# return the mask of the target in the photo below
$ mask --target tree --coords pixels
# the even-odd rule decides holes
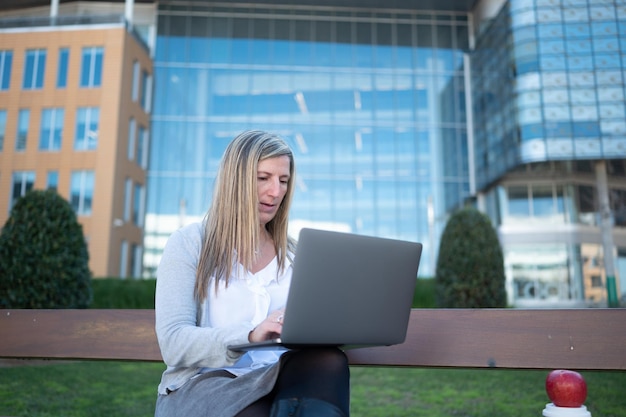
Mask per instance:
[[[91,301],[91,272],[88,266],[89,256],[82,229],[70,204],[54,191],[31,190],[16,202],[0,235],[0,308],[87,308]]]
[[[465,208],[453,214],[448,221],[441,238],[438,258],[436,268],[436,289],[438,306],[444,308],[506,307],[505,277],[503,257],[501,247],[496,233],[487,216],[472,208]]]

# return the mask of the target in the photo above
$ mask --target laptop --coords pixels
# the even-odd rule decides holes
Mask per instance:
[[[346,233],[305,228],[300,231],[295,258],[293,264],[292,279],[287,299],[281,336],[277,339],[229,346],[233,351],[245,351],[259,349],[298,349],[310,347],[334,346],[344,349],[373,346],[401,344],[405,339],[413,299],[422,247],[420,243]]]

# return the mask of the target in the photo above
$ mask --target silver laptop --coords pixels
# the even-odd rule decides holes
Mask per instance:
[[[293,349],[324,346],[337,346],[345,349],[370,346],[399,344],[405,340],[422,248],[420,243],[304,228],[300,231],[293,267],[292,279],[285,310],[283,328],[280,339],[229,346],[230,350],[241,351],[260,349]]]

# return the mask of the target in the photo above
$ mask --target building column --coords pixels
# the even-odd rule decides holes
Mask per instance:
[[[134,0],[125,0],[125,19],[130,26],[132,26],[133,20],[133,18]]]
[[[50,5],[51,5],[50,10],[50,16],[51,18],[55,18],[58,16],[59,4],[59,0],[51,0]]]
[[[608,185],[606,169],[606,163],[603,159],[595,162],[595,167],[598,197],[599,203],[600,225],[603,247],[603,254],[606,279],[607,299],[609,307],[619,307],[617,296],[615,274],[614,243],[612,234],[613,230],[613,218],[609,202]]]

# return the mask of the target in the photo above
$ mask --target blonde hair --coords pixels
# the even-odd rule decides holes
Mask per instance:
[[[288,155],[290,162],[290,175],[286,194],[275,216],[265,227],[273,240],[278,259],[279,271],[284,270],[290,252],[295,252],[295,241],[288,236],[288,215],[293,194],[295,179],[295,169],[292,151],[282,138],[271,133],[260,131],[245,131],[233,139],[224,152],[215,184],[212,204],[205,218],[205,233],[196,274],[195,295],[200,302],[207,297],[209,281],[214,277],[216,292],[222,280],[227,287],[235,262],[241,263],[245,269],[250,269],[256,258],[261,241],[259,230],[257,179],[258,162],[265,159]]]

